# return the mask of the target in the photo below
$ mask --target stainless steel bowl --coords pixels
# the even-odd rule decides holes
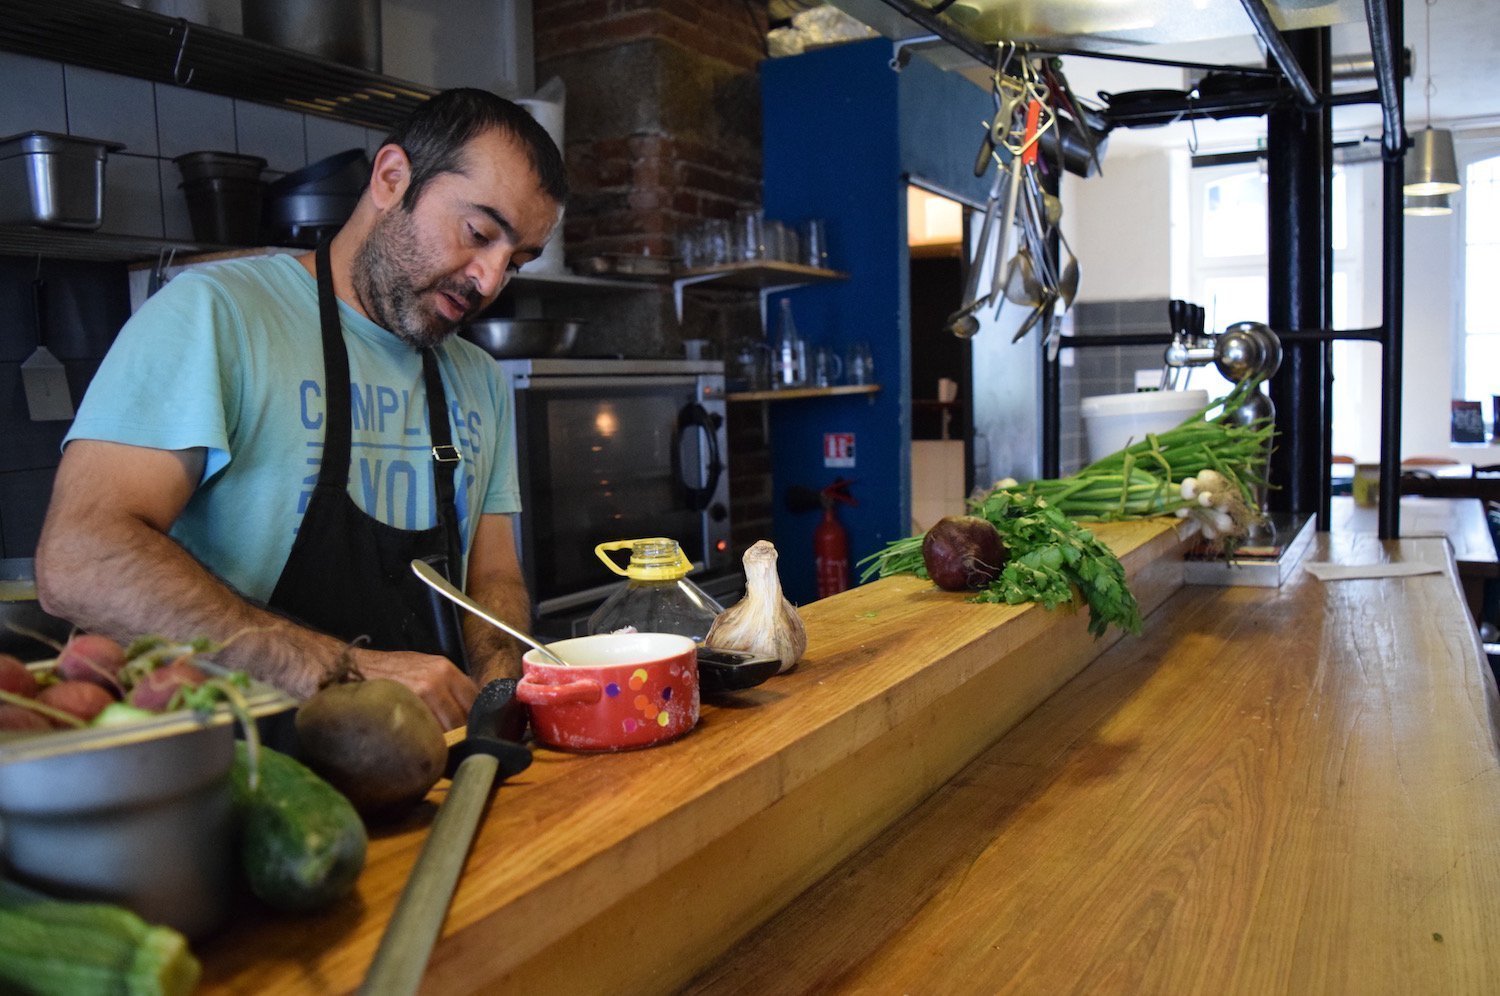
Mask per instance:
[[[571,352],[583,323],[578,321],[544,319],[490,318],[478,320],[460,330],[460,335],[481,347],[493,357],[500,359],[566,356]]]
[[[234,750],[234,721],[226,706],[204,716],[182,709],[139,724],[53,732],[0,741],[0,868],[26,883],[56,895],[116,903],[130,907],[149,922],[167,924],[196,939],[226,921],[237,898],[236,860],[230,781]],[[278,727],[291,716],[296,701],[269,686],[254,682],[246,700],[264,739],[278,740]],[[204,661],[204,670],[219,670]]]

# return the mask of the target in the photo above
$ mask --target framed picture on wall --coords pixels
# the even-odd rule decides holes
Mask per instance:
[[[1486,441],[1484,429],[1482,403],[1478,401],[1452,400],[1451,441],[1457,443],[1481,443]]]

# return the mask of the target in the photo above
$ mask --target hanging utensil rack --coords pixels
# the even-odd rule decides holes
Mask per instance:
[[[1283,33],[1278,29],[1264,0],[1239,0],[1275,67],[1216,66],[1062,46],[1050,48],[1044,39],[1031,44],[1031,54],[1077,56],[1264,76],[1286,90],[1288,101],[1273,91],[1236,103],[1187,102],[1181,107],[1113,123],[1123,127],[1224,115],[1265,115],[1268,119],[1268,225],[1286,239],[1270,239],[1270,318],[1288,347],[1288,363],[1275,391],[1281,448],[1271,463],[1279,510],[1317,513],[1319,530],[1330,527],[1331,395],[1325,388],[1331,342],[1344,339],[1377,340],[1382,348],[1379,538],[1399,538],[1399,484],[1403,333],[1403,260],[1402,161],[1409,142],[1404,127],[1400,80],[1404,66],[1402,0],[1363,0],[1377,89],[1355,94],[1332,94],[1326,26]],[[1383,254],[1381,279],[1382,323],[1374,329],[1344,330],[1308,327],[1307,314],[1327,315],[1319,256],[1331,185],[1317,181],[1331,167],[1330,107],[1354,103],[1379,103],[1381,112]],[[981,38],[946,14],[953,1],[880,0],[924,33],[938,38],[982,66],[991,65],[996,46],[1012,40]],[[1044,354],[1042,404],[1042,476],[1055,478],[1059,471],[1059,363]],[[1321,188],[1322,197],[1312,204],[1307,191]],[[1317,148],[1301,149],[1310,133]]]

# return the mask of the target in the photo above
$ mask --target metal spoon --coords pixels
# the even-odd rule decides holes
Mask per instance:
[[[442,595],[513,637],[537,650],[559,666],[570,666],[550,649],[525,633],[492,616],[488,611],[456,588],[427,563],[415,558],[411,563],[411,568],[420,579]]]

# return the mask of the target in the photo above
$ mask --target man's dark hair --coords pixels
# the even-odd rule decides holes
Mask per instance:
[[[498,129],[522,143],[542,190],[560,205],[567,199],[567,182],[561,153],[543,127],[520,105],[492,93],[474,88],[458,88],[442,91],[425,102],[387,136],[384,144],[396,144],[404,150],[411,165],[411,179],[403,197],[402,207],[410,212],[428,183],[437,175],[461,171],[463,149],[471,139],[490,129]]]

